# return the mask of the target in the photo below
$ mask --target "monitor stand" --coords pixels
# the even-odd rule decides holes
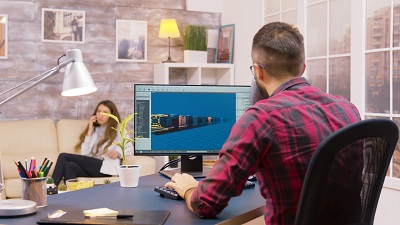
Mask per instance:
[[[211,169],[207,167],[203,167],[203,157],[200,155],[194,156],[182,155],[181,158],[181,168],[175,169],[162,170],[159,173],[171,179],[173,175],[177,173],[186,173],[191,175],[195,178],[202,178],[206,177]]]

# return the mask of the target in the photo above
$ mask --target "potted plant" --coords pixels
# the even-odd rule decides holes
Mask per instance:
[[[207,63],[207,34],[206,27],[202,26],[189,25],[184,27],[183,33],[184,51],[184,62],[187,63]]]
[[[55,184],[54,186],[54,179],[52,177],[48,177],[46,182],[47,186],[46,184],[47,188],[51,188],[49,187],[54,188]]]
[[[122,156],[122,163],[119,169],[119,175],[120,179],[121,187],[138,187],[138,179],[140,171],[140,165],[128,165],[126,160],[125,153],[125,148],[128,143],[136,141],[128,135],[134,131],[127,128],[128,122],[133,118],[135,114],[128,115],[121,123],[116,116],[106,113],[100,113],[107,116],[108,116],[116,121],[118,125],[118,128],[112,128],[120,134],[121,138],[121,142],[115,142],[113,143],[121,148]]]

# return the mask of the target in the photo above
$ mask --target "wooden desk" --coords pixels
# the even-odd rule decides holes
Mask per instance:
[[[241,196],[232,198],[227,208],[214,219],[200,219],[188,210],[184,201],[178,201],[160,197],[158,193],[154,192],[154,187],[158,185],[163,185],[169,180],[158,174],[152,175],[141,177],[139,181],[139,187],[135,188],[121,188],[119,182],[103,185],[96,186],[92,188],[55,195],[48,197],[48,206],[39,209],[36,214],[24,217],[12,218],[0,218],[0,224],[26,224],[33,225],[42,218],[46,217],[48,213],[61,209],[73,208],[88,209],[106,207],[115,210],[131,209],[134,210],[168,210],[172,212],[165,224],[168,225],[177,225],[181,224],[188,225],[194,224],[198,225],[215,224],[225,221],[265,205],[265,201],[259,193],[257,184],[255,189],[244,190]]]

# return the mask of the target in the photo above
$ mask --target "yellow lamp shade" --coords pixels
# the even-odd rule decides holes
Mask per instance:
[[[175,19],[165,19],[161,20],[159,32],[159,38],[176,38],[180,37],[180,33]]]

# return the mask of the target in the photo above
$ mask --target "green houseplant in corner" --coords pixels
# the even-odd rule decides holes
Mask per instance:
[[[127,144],[136,140],[128,135],[134,132],[133,130],[129,130],[127,126],[128,122],[132,120],[135,114],[131,114],[121,121],[115,116],[111,114],[105,113],[100,113],[107,116],[108,116],[116,121],[119,127],[113,129],[117,131],[121,138],[121,142],[115,142],[113,143],[121,148],[122,156],[122,163],[119,169],[119,175],[120,179],[121,187],[138,187],[138,179],[140,175],[140,165],[128,165],[126,160],[125,149]]]
[[[184,62],[187,63],[207,63],[207,34],[206,27],[202,26],[189,25],[184,27],[183,35],[184,49]]]

